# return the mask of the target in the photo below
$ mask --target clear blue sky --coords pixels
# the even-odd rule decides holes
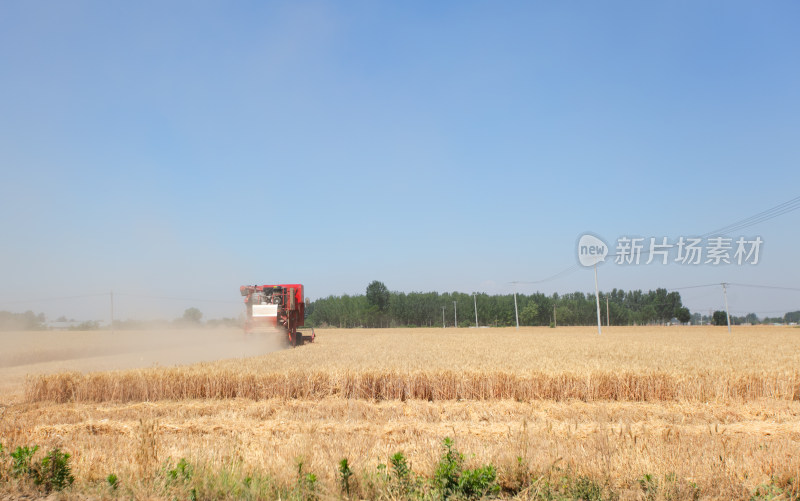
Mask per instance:
[[[578,235],[590,230],[612,243],[621,235],[668,237],[705,233],[800,195],[800,29],[800,4],[788,1],[764,2],[52,2],[7,1],[0,4],[0,210],[2,227],[0,309],[102,319],[108,314],[105,298],[17,303],[13,301],[117,292],[119,316],[178,316],[187,306],[198,306],[209,317],[240,313],[238,286],[247,283],[303,282],[310,297],[363,292],[370,280],[382,280],[391,290],[511,293],[510,281],[536,281],[574,264]],[[600,289],[673,287],[724,281],[798,287],[799,210],[740,232],[747,237],[759,235],[765,241],[758,266],[602,266]],[[731,310],[767,313],[800,309],[800,292],[732,288]],[[556,281],[519,287],[521,292],[592,291],[592,272],[581,269]],[[702,312],[722,305],[719,289],[685,291],[686,305]],[[218,300],[214,302],[158,301],[121,294]]]

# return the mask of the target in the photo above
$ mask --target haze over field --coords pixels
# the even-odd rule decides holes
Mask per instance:
[[[225,359],[239,359],[267,354],[287,347],[282,336],[245,336],[240,329],[171,329],[161,330],[116,332],[50,332],[33,335],[28,332],[0,332],[0,344],[3,348],[0,358],[0,393],[6,402],[10,399],[9,394],[19,394],[26,377],[63,371],[76,372],[119,370],[135,368],[164,367]]]
[[[382,280],[391,290],[511,293],[513,281],[536,282],[576,265],[575,244],[589,230],[613,246],[619,237],[670,238],[705,234],[799,196],[800,126],[799,5],[794,2],[699,4],[695,2],[574,4],[531,2],[404,2],[397,4],[309,2],[140,2],[125,4],[86,1],[62,3],[3,2],[0,6],[0,216],[2,224],[0,310],[108,321],[108,291],[115,291],[117,318],[174,318],[193,305],[208,317],[234,317],[244,312],[236,288],[245,283],[304,283],[311,298],[363,292],[370,280]],[[723,282],[797,288],[798,210],[735,231],[729,236],[764,239],[758,265],[602,265],[600,290],[673,288]],[[800,308],[800,291],[732,286],[728,291],[731,313],[775,316]],[[591,271],[577,269],[544,283],[518,285],[520,293],[589,291],[594,287]],[[723,308],[720,288],[681,290],[685,306],[702,313]]]

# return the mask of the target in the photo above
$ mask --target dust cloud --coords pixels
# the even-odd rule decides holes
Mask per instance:
[[[26,377],[64,371],[87,372],[182,365],[226,359],[252,357],[266,354],[289,347],[281,332],[262,332],[246,334],[240,329],[207,329],[170,329],[123,331],[68,331],[0,332],[0,394],[19,391]]]

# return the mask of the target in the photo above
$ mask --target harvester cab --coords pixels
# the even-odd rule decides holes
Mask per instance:
[[[280,284],[278,285],[266,285],[240,286],[240,292],[245,298],[246,311],[245,332],[279,333],[291,346],[301,345],[305,342],[313,342],[315,335],[313,329],[310,336],[298,331],[298,327],[304,326],[305,303],[302,284]]]

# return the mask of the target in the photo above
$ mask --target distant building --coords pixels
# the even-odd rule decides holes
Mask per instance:
[[[56,321],[48,322],[45,324],[48,330],[67,330],[75,328],[81,324],[81,322],[73,320],[66,321]]]

